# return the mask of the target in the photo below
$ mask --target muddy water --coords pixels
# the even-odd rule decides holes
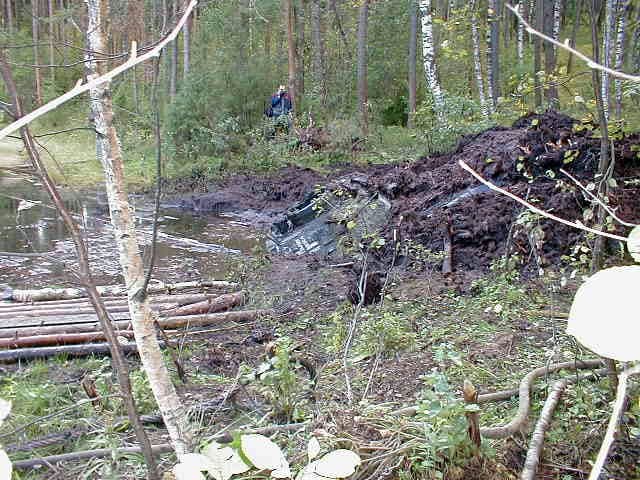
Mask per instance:
[[[0,291],[3,284],[15,287],[35,287],[72,284],[77,267],[73,247],[62,222],[43,191],[41,185],[0,173],[0,252],[44,253],[44,257],[11,257],[0,254]],[[154,278],[166,281],[205,279],[223,279],[232,265],[251,253],[252,249],[263,242],[261,235],[248,224],[242,221],[242,217],[231,213],[213,216],[197,215],[172,208],[167,203],[160,211]],[[110,225],[106,200],[100,191],[78,192],[63,190],[65,201],[81,226],[88,245],[94,273],[99,283],[114,283],[120,280],[117,253],[113,244],[113,231]],[[153,221],[153,200],[143,196],[131,196],[139,237],[145,258],[149,258]],[[0,148],[0,165],[16,164],[20,161],[9,148]]]

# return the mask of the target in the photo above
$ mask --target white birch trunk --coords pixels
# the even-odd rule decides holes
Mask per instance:
[[[154,326],[155,319],[143,289],[145,278],[144,269],[136,236],[135,225],[124,181],[124,165],[118,137],[113,122],[113,111],[109,89],[110,83],[106,82],[90,90],[90,104],[95,124],[97,155],[103,167],[111,218],[121,267],[125,283],[128,287],[127,294],[132,324],[140,358],[178,458],[191,450],[191,434],[186,411],[173,386],[158,343]],[[88,43],[87,66],[89,70],[89,78],[101,75],[105,67],[105,63],[98,63],[91,52],[106,52],[106,38],[102,16],[108,13],[108,0],[85,0],[88,8],[88,18],[87,37]]]
[[[523,64],[524,54],[524,34],[525,30],[522,22],[518,22],[517,33],[517,53],[519,64]],[[522,2],[517,5],[518,12],[522,15],[523,11]]]
[[[444,114],[444,96],[438,79],[433,38],[433,25],[431,8],[431,0],[420,0],[419,5],[421,13],[421,24],[423,44],[423,61],[426,80],[427,85],[432,94],[435,108],[439,117]]]
[[[611,66],[611,54],[612,38],[614,34],[613,30],[615,27],[615,18],[614,13],[616,9],[617,0],[607,0],[606,5],[606,10],[602,50],[602,64],[609,69]],[[603,71],[601,75],[601,83],[603,106],[606,120],[609,120],[610,102],[610,75]]]
[[[482,72],[480,45],[480,40],[477,10],[476,12],[475,1],[472,7],[472,16],[471,20],[472,40],[473,50],[474,70],[478,93],[481,110],[483,116],[488,117],[489,113],[484,88],[484,80]]]
[[[488,105],[490,113],[494,113],[495,109],[496,101],[494,89],[493,70],[493,62],[494,56],[493,52],[494,46],[492,36],[492,24],[495,20],[495,15],[496,13],[495,8],[496,0],[489,0],[489,3],[487,13],[487,21],[486,40],[487,46],[486,53],[487,77]]]
[[[554,7],[553,14],[554,23],[553,26],[553,36],[554,40],[558,41],[560,33],[561,22],[562,0],[554,0],[553,9]],[[557,53],[557,47],[555,44],[553,47],[555,55]]]
[[[619,71],[623,70],[626,28],[628,12],[630,5],[629,0],[621,0],[618,16],[617,29],[617,35],[615,53],[615,69]],[[616,119],[620,120],[622,113],[622,81],[616,78],[614,82],[615,90],[615,107]]]

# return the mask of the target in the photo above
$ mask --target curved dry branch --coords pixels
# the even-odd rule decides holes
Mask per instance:
[[[524,467],[520,477],[521,480],[534,480],[536,475],[537,470],[543,447],[545,434],[550,424],[553,414],[562,394],[569,383],[569,379],[563,379],[555,382],[546,400],[539,419],[535,427],[527,454]]]
[[[564,362],[538,368],[532,371],[521,380],[519,388],[519,405],[517,415],[508,423],[501,426],[481,428],[481,435],[485,438],[500,439],[509,437],[517,432],[521,430],[529,415],[530,407],[530,393],[533,382],[538,378],[544,375],[566,369],[595,369],[603,366],[603,361],[599,359],[593,359],[584,361]]]

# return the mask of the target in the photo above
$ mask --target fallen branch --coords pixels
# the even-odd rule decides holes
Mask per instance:
[[[485,427],[480,429],[481,436],[485,438],[492,438],[497,439],[506,438],[521,430],[528,417],[530,408],[530,392],[534,381],[539,377],[562,370],[595,369],[604,365],[602,360],[598,359],[592,359],[583,361],[565,362],[538,368],[532,371],[522,379],[518,390],[510,390],[488,394],[478,396],[477,404],[495,401],[504,400],[513,397],[517,393],[519,396],[519,405],[517,415],[507,424],[502,426],[492,427]],[[390,413],[393,416],[415,416],[419,408],[413,406],[400,409]]]
[[[523,470],[520,477],[521,480],[535,480],[537,470],[543,447],[544,439],[545,434],[550,424],[553,414],[561,396],[569,382],[566,378],[555,382],[546,400],[539,419],[532,435]]]
[[[521,430],[528,418],[530,407],[530,393],[533,382],[538,378],[544,375],[566,369],[595,369],[603,366],[602,360],[598,359],[593,359],[581,361],[560,363],[538,368],[529,373],[521,380],[519,388],[519,406],[516,416],[508,423],[501,426],[480,428],[482,437],[496,439],[507,438]]]
[[[66,288],[60,289],[46,288],[38,290],[13,290],[11,299],[17,302],[35,302],[55,300],[65,300],[83,298],[87,296],[84,289],[74,288]],[[172,284],[166,284],[159,282],[149,285],[147,291],[149,294],[156,293],[168,293],[193,289],[234,289],[238,286],[235,282],[217,281],[195,281],[193,282],[184,282]],[[97,289],[102,297],[126,296],[128,292],[126,286],[122,285],[116,285],[114,286],[98,286]]]
[[[589,480],[597,480],[600,476],[603,467],[607,458],[623,413],[625,403],[628,377],[640,374],[640,363],[636,365],[624,370],[620,373],[615,403],[612,412],[605,436],[593,467],[589,476]]]
[[[458,160],[458,164],[473,176],[479,181],[491,189],[504,195],[521,204],[531,211],[549,219],[554,220],[562,224],[581,230],[601,236],[624,242],[627,243],[627,238],[621,236],[598,230],[558,217],[531,204],[514,194],[497,186],[489,181],[485,179],[462,160]]]
[[[42,466],[50,468],[54,464],[71,461],[84,460],[129,454],[141,453],[140,447],[131,447],[112,449],[99,449],[42,457],[32,459],[13,462],[13,468],[17,470],[24,470]],[[289,432],[298,430],[307,426],[309,422],[269,426],[261,428],[238,430],[238,433],[245,434],[254,434],[269,435],[279,432]],[[152,445],[152,452],[157,455],[171,452],[174,448],[169,444]],[[230,443],[233,439],[231,432],[223,432],[213,437],[213,439],[221,443]]]

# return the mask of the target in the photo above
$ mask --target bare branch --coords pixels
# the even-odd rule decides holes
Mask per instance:
[[[640,82],[640,76],[629,74],[603,66],[579,51],[571,47],[568,39],[563,43],[558,41],[551,37],[546,35],[532,27],[523,17],[519,12],[518,9],[509,4],[505,5],[517,18],[519,22],[523,24],[528,33],[536,36],[548,42],[569,52],[585,62],[589,68],[605,72],[615,77],[636,82]]]
[[[566,171],[564,169],[560,169],[560,173],[561,172],[568,177],[584,192],[595,202],[599,205],[615,220],[621,224],[628,227],[635,227],[639,225],[631,223],[625,221],[621,219],[617,216],[612,208],[607,205],[599,198],[591,192],[585,187],[574,177]]]
[[[530,210],[540,215],[568,226],[578,229],[601,236],[621,241],[626,243],[627,239],[628,238],[591,228],[579,223],[572,222],[554,215],[538,208],[512,193],[499,187],[485,179],[462,160],[461,159],[458,163],[461,167],[475,177],[479,181],[491,189],[508,197],[523,205]]]
[[[59,107],[71,99],[100,85],[111,80],[122,73],[147,60],[158,56],[163,48],[176,38],[193,10],[197,4],[199,0],[191,0],[175,28],[161,41],[152,49],[138,57],[134,52],[127,61],[110,71],[101,76],[90,78],[88,82],[83,84],[81,78],[71,90],[22,117],[1,130],[0,131],[0,139],[1,139],[27,125],[34,120],[47,113]]]

